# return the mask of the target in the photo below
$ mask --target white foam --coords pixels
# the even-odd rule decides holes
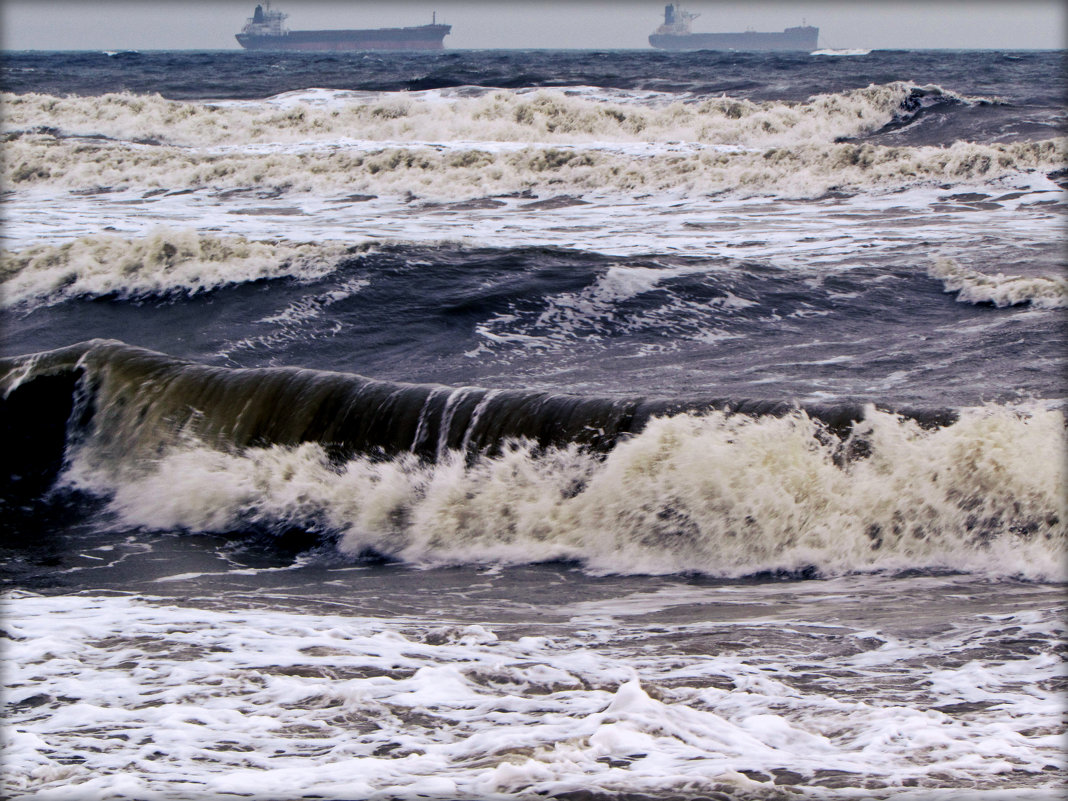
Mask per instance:
[[[258,608],[229,611],[180,607],[155,598],[16,595],[7,600],[4,619],[8,713],[5,730],[6,791],[12,798],[65,799],[220,797],[223,793],[258,799],[311,795],[332,798],[547,796],[575,790],[609,793],[759,795],[773,790],[773,771],[801,773],[800,792],[824,794],[815,777],[839,770],[847,790],[878,799],[901,798],[903,782],[930,793],[957,788],[968,797],[999,799],[1009,773],[1045,798],[1063,768],[1059,695],[1049,689],[1060,671],[1050,651],[1065,628],[1056,613],[1027,611],[993,620],[964,615],[941,619],[936,636],[829,628],[774,613],[744,615],[733,623],[695,622],[653,626],[586,621],[581,628],[544,624],[544,636],[513,638],[506,627],[288,612]],[[903,675],[903,664],[942,663],[1005,637],[1008,630],[1045,646],[1046,652],[1023,660],[974,657],[961,667]],[[851,588],[897,598],[918,588],[900,581]],[[774,632],[752,647],[731,647],[757,629]],[[828,598],[811,597],[808,609],[843,610]],[[942,711],[975,699],[983,701],[968,713]],[[690,586],[691,600],[708,603],[707,591]],[[759,601],[768,585],[738,592]]]
[[[374,150],[337,145],[307,149],[271,148],[260,154],[253,147],[219,153],[166,146],[152,147],[107,141],[77,142],[45,136],[26,136],[5,144],[5,184],[15,190],[43,184],[74,190],[96,187],[151,190],[256,188],[266,191],[336,193],[344,191],[405,196],[409,192],[439,200],[456,200],[476,194],[504,194],[530,190],[568,193],[613,190],[621,192],[679,192],[689,196],[727,190],[745,196],[772,194],[784,197],[816,198],[832,190],[875,190],[893,187],[991,181],[1020,173],[1056,170],[1065,160],[1065,140],[1000,144],[955,143],[947,147],[890,147],[860,143],[794,143],[764,149],[645,147],[646,155],[596,142],[593,147],[524,142],[519,149],[477,143],[466,149],[414,143],[394,147],[379,139]]]
[[[660,282],[673,276],[685,273],[685,269],[660,269],[644,267],[615,265],[611,267],[591,285],[578,293],[571,293],[548,299],[549,307],[538,316],[535,326],[548,329],[548,339],[568,342],[590,328],[598,329],[618,316],[617,304],[656,289]],[[503,315],[480,326],[480,333],[485,337],[499,323],[507,323],[509,315]]]
[[[901,263],[904,251],[921,254],[921,265],[940,251],[961,263],[986,264],[1019,257],[1024,250],[1059,243],[1064,226],[1059,205],[1045,203],[1061,196],[1059,188],[1045,177],[1020,175],[991,184],[963,184],[961,190],[1009,195],[999,208],[980,211],[944,202],[945,191],[934,187],[816,201],[791,201],[766,197],[692,196],[672,191],[645,197],[604,190],[580,193],[585,204],[558,208],[530,208],[531,197],[501,197],[482,207],[421,203],[390,195],[352,201],[347,195],[256,197],[254,192],[195,192],[146,198],[140,190],[81,196],[42,186],[15,192],[7,197],[0,279],[5,285],[5,302],[46,302],[78,292],[154,292],[197,291],[226,283],[290,273],[311,277],[337,263],[333,253],[366,243],[499,247],[547,246],[579,249],[623,257],[647,257],[654,241],[657,254],[750,260],[825,275],[833,271]],[[127,276],[121,269],[138,253],[149,259],[173,235],[183,262],[144,264]],[[232,247],[235,262],[225,269],[219,255]],[[204,244],[182,244],[194,228]],[[1030,274],[1050,274],[1051,266],[1027,266]],[[489,334],[502,337],[515,332],[495,324]],[[716,331],[690,331],[688,337],[718,336]],[[100,233],[102,221],[117,229],[112,235]],[[302,214],[288,214],[297,199]],[[557,186],[540,199],[561,194]]]
[[[848,48],[844,49],[825,49],[814,51],[809,55],[818,56],[859,56],[868,55],[872,52],[870,49],[858,48]]]
[[[589,286],[578,292],[566,293],[546,298],[546,308],[533,319],[526,319],[514,309],[497,314],[477,326],[476,333],[485,340],[482,347],[489,348],[501,344],[518,345],[538,351],[555,351],[597,336],[614,336],[650,328],[669,333],[674,342],[694,341],[711,342],[732,338],[737,335],[708,329],[707,317],[710,310],[718,310],[725,316],[733,311],[753,307],[756,302],[726,291],[722,296],[698,302],[672,298],[669,302],[646,309],[629,309],[624,306],[626,301],[662,288],[661,283],[680,276],[708,274],[724,267],[710,266],[684,266],[663,264],[653,267],[614,264]],[[671,348],[670,344],[650,344],[642,346],[647,352]]]
[[[780,265],[852,265],[861,244],[868,260],[931,241],[967,264],[975,242],[997,236],[1007,251],[1023,242],[1059,241],[1063,224],[1056,201],[1064,194],[1043,174],[1064,164],[1066,140],[990,145],[960,142],[946,148],[896,148],[835,141],[881,127],[916,104],[993,102],[956,95],[940,87],[897,82],[790,103],[579,87],[559,90],[485,90],[468,87],[412,93],[378,93],[307,89],[264,100],[190,103],[122,93],[90,98],[27,94],[5,96],[5,206],[4,247],[10,251],[42,246],[31,268],[5,263],[5,302],[37,302],[74,293],[200,291],[233,280],[252,280],[260,268],[241,256],[233,266],[195,255],[181,264],[136,268],[128,280],[105,265],[126,259],[116,251],[103,262],[88,252],[97,245],[70,245],[92,264],[47,266],[74,239],[103,243],[102,227],[129,241],[118,250],[142,247],[131,240],[152,237],[159,226],[194,229],[206,239],[305,242],[467,242],[481,246],[549,245],[623,255],[657,253],[752,258]],[[984,210],[940,201],[947,185],[974,192],[998,190],[1011,196]],[[562,208],[528,207],[532,195],[541,200],[568,194],[586,204]],[[283,264],[266,255],[262,274],[275,274]],[[479,209],[448,203],[493,199]]]

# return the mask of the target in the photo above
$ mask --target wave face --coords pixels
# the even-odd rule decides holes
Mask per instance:
[[[300,244],[157,228],[141,239],[94,235],[60,245],[40,245],[0,256],[9,271],[5,294],[10,323],[2,350],[10,355],[60,348],[86,337],[117,339],[208,365],[227,367],[305,366],[392,381],[542,391],[598,397],[720,397],[934,407],[1017,401],[1021,393],[1052,400],[1060,397],[1060,362],[1067,336],[1048,290],[1060,284],[1054,263],[1019,265],[1016,281],[998,275],[990,239],[961,245],[973,265],[967,277],[976,287],[1001,286],[1016,293],[1013,305],[963,297],[925,253],[916,263],[900,262],[900,242],[890,237],[884,248],[867,248],[865,266],[854,263],[854,239],[833,223],[816,242],[789,231],[795,251],[787,260],[783,232],[707,257],[659,254],[622,257],[574,249],[531,247],[476,248],[453,243]],[[706,241],[710,234],[687,214],[679,223],[680,236]],[[1027,342],[1029,359],[1019,359],[1019,341]],[[625,388],[616,383],[621,371],[629,375]],[[977,377],[978,361],[990,368]]]

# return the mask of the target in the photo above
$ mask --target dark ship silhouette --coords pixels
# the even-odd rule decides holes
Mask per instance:
[[[805,25],[788,28],[781,32],[703,33],[691,33],[690,23],[700,15],[684,11],[678,4],[670,4],[665,7],[664,23],[649,38],[649,43],[655,48],[671,50],[746,50],[769,51],[814,51],[817,47],[819,28]]]
[[[435,13],[432,24],[412,27],[364,29],[288,30],[283,24],[288,15],[280,11],[272,10],[268,1],[265,6],[257,5],[253,14],[236,38],[241,47],[252,50],[344,51],[379,50],[442,50],[444,37],[451,32],[451,25],[437,24]]]

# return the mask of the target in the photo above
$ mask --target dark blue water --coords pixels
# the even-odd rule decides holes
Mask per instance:
[[[665,277],[652,290],[574,314],[569,305],[595,295],[617,260],[594,253],[552,249],[393,248],[346,258],[326,278],[263,280],[190,296],[179,290],[160,297],[106,296],[10,314],[1,353],[13,355],[61,347],[89,338],[115,339],[207,364],[234,367],[305,366],[399,381],[594,392],[599,395],[722,396],[792,399],[832,394],[843,400],[933,407],[1013,400],[1024,393],[1057,398],[1063,383],[1055,369],[1068,343],[1068,331],[1061,315],[1037,314],[1026,305],[1007,309],[958,302],[937,279],[925,274],[923,260],[906,258],[896,267],[859,268],[831,276],[726,259],[630,258],[628,268],[690,273]],[[876,390],[891,373],[898,377],[891,386]]]
[[[856,57],[814,57],[804,53],[741,53],[630,51],[499,51],[412,53],[359,53],[325,54],[297,53],[152,51],[109,54],[101,52],[5,52],[4,91],[89,95],[111,92],[158,93],[171,99],[258,98],[311,87],[374,91],[406,91],[464,86],[515,88],[587,86],[764,99],[800,100],[814,94],[836,92],[899,80],[950,87],[959,93],[1001,97],[1017,105],[1063,108],[1064,88],[1057,79],[1065,64],[1063,51],[877,51]]]

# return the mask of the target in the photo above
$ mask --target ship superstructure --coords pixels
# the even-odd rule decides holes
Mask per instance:
[[[290,30],[283,24],[289,15],[271,8],[270,1],[258,6],[236,38],[241,47],[252,50],[343,51],[376,50],[442,50],[444,37],[451,32],[451,25],[436,23],[436,12],[430,25],[396,28],[354,29]]]
[[[267,2],[266,10],[263,5],[256,5],[253,16],[247,20],[246,24],[242,30],[242,34],[238,35],[239,43],[243,35],[247,37],[280,37],[288,34],[288,30],[283,27],[284,20],[289,16],[283,12],[270,9],[270,2]]]
[[[691,33],[691,23],[700,15],[686,11],[677,4],[667,4],[664,13],[664,22],[649,38],[650,45],[659,49],[678,50],[746,50],[769,51],[812,51],[817,49],[819,28],[806,25],[788,28],[781,32],[699,33]]]

